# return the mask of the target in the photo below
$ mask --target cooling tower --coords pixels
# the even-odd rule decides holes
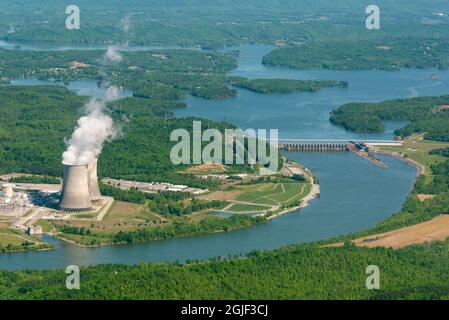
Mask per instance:
[[[61,210],[77,212],[82,211],[87,211],[91,209],[92,205],[89,190],[88,165],[64,165],[64,178],[60,204]]]
[[[96,158],[89,164],[88,168],[89,184],[89,190],[90,196],[92,201],[96,201],[101,199],[101,196],[98,183],[97,170],[97,166],[98,158]]]

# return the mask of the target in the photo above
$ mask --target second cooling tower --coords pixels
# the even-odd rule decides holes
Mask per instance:
[[[100,189],[99,189],[97,173],[97,164],[98,160],[96,157],[88,166],[89,191],[90,195],[92,201],[96,201],[101,199]]]
[[[62,210],[75,212],[88,211],[92,209],[92,205],[89,187],[89,178],[88,165],[64,165],[64,176],[60,207]]]

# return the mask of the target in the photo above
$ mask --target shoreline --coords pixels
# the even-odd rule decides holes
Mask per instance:
[[[301,165],[290,160],[289,161],[300,168],[302,175],[310,179],[311,188],[309,193],[302,198],[299,206],[288,208],[278,213],[274,214],[267,218],[268,221],[275,218],[279,217],[285,214],[299,210],[309,206],[310,202],[320,195],[321,192],[319,183],[316,183],[315,175],[312,171],[302,165]],[[284,160],[284,166],[281,171],[285,169],[292,173],[292,171],[287,168],[286,165],[287,158],[283,156]]]
[[[36,247],[38,248],[24,249],[8,251],[0,251],[0,254],[11,254],[18,253],[37,252],[41,252],[45,251],[56,250],[57,249],[55,245],[50,244],[52,243],[46,243],[53,246]]]
[[[374,153],[383,155],[390,156],[398,160],[402,161],[411,166],[415,168],[417,172],[416,173],[416,178],[417,178],[426,172],[426,167],[418,162],[414,160],[404,156],[403,155],[396,152],[383,150],[379,149],[375,149],[377,150],[373,151]]]
[[[320,185],[318,184],[312,184],[312,186],[311,190],[305,197],[301,199],[301,204],[298,206],[293,207],[285,209],[285,210],[275,214],[274,214],[266,219],[269,220],[279,217],[288,213],[296,211],[308,207],[311,201],[312,201],[318,196],[320,195]]]
[[[183,238],[201,236],[206,235],[210,235],[219,233],[230,232],[236,230],[244,229],[246,227],[237,227],[226,230],[224,229],[217,230],[210,232],[205,233],[189,234],[177,236],[170,238],[158,238],[147,241],[140,241],[129,243],[124,242],[116,243],[112,242],[108,243],[103,243],[92,245],[78,243],[74,240],[71,240],[63,237],[58,234],[51,233],[47,233],[47,235],[51,236],[69,244],[79,247],[86,248],[97,248],[107,246],[115,246],[130,245],[142,243],[147,243],[166,240]],[[257,222],[247,227],[248,229],[258,223]],[[269,219],[267,217],[266,222],[269,222]],[[53,248],[56,249],[58,248]]]

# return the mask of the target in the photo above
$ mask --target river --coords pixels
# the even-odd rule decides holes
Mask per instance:
[[[376,167],[369,162],[350,153],[289,153],[288,157],[303,164],[316,173],[321,185],[321,196],[305,208],[277,218],[268,223],[231,232],[119,246],[107,246],[95,248],[83,248],[64,243],[57,243],[57,250],[38,252],[29,252],[0,255],[0,269],[36,269],[63,268],[71,264],[80,265],[107,263],[133,264],[152,261],[184,261],[188,259],[204,259],[212,257],[244,254],[256,249],[272,249],[289,244],[320,240],[365,229],[374,225],[399,210],[414,182],[416,172],[414,168],[394,158],[382,156],[382,160],[388,165],[387,169]],[[387,99],[446,94],[449,82],[449,72],[439,72],[440,80],[431,82],[428,77],[435,70],[406,70],[398,72],[370,71],[300,71],[278,68],[268,68],[261,65],[261,57],[272,48],[269,46],[240,46],[239,67],[231,74],[257,78],[335,79],[348,81],[350,85],[347,89],[335,88],[325,89],[316,93],[299,93],[275,95],[263,95],[239,89],[236,98],[219,101],[213,101],[191,97],[187,99],[188,108],[177,111],[176,116],[195,115],[217,120],[226,120],[244,128],[279,128],[281,138],[342,139],[391,139],[393,130],[404,123],[388,123],[386,132],[382,134],[361,135],[347,132],[330,124],[328,120],[329,112],[342,103],[358,101],[379,101]],[[44,236],[49,242],[55,239]]]

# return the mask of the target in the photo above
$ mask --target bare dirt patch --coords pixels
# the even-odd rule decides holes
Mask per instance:
[[[427,194],[417,194],[417,198],[422,202],[426,200],[431,199],[435,197],[435,195]]]
[[[449,215],[440,215],[429,221],[388,232],[369,236],[360,238],[353,241],[352,242],[358,246],[363,247],[387,247],[395,249],[403,248],[404,247],[415,244],[421,244],[434,241],[449,239]],[[344,245],[343,243],[337,243],[329,246],[335,247]]]
[[[226,166],[222,164],[202,164],[200,165],[194,166],[187,169],[186,172],[191,173],[212,173],[212,172],[216,173],[221,172],[225,172],[226,170]]]
[[[205,196],[198,198],[201,198],[209,200],[225,200],[223,201],[230,200],[235,200],[238,195],[242,193],[242,190],[235,190],[231,191],[220,191],[214,192]]]
[[[445,111],[445,110],[449,110],[449,105],[441,105],[436,108],[436,112]]]

